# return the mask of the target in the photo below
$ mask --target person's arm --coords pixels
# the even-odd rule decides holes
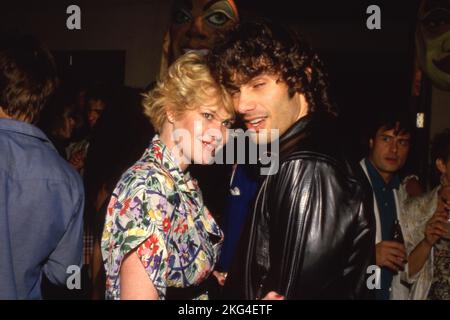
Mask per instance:
[[[43,269],[47,277],[53,284],[62,285],[66,285],[67,278],[71,275],[69,267],[79,267],[81,272],[83,243],[83,222],[84,196],[81,181],[78,185],[79,197],[77,202],[74,207],[66,209],[71,209],[73,213],[64,234],[55,249],[49,257]]]
[[[136,253],[136,250],[132,250],[123,260],[120,272],[120,281],[121,285],[120,296],[120,300],[157,300],[159,297],[158,293],[153,283],[150,279],[141,261]]]
[[[151,263],[156,256],[162,262],[169,258],[166,246],[168,236],[159,229],[165,217],[172,217],[175,206],[166,199],[172,193],[155,182],[150,191],[145,183],[126,190],[127,194],[118,196],[125,203],[129,203],[133,199],[137,205],[125,205],[120,209],[122,213],[115,217],[117,223],[126,226],[126,230],[122,230],[116,235],[119,240],[119,249],[117,253],[121,258],[120,270],[116,269],[120,278],[120,299],[164,299],[165,292],[167,285],[168,263],[159,263],[156,267]],[[106,238],[102,238],[102,247],[109,246],[108,242],[103,241]],[[111,265],[105,264],[107,277]],[[115,206],[112,200],[108,206]],[[104,255],[104,259],[111,258]]]
[[[91,298],[94,300],[103,300],[105,295],[105,279],[102,256],[101,255],[101,248],[100,243],[97,238],[94,237],[93,252],[91,262],[92,287],[92,294]]]
[[[447,214],[445,211],[437,209],[435,213],[428,221],[425,228],[425,237],[413,250],[410,254],[408,258],[409,274],[410,277],[414,277],[423,267],[428,259],[431,252],[433,246],[441,237],[445,236],[447,232],[446,225],[448,224],[447,219]]]

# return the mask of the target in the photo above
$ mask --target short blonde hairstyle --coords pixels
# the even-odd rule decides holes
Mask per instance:
[[[167,111],[172,110],[176,116],[182,116],[186,110],[194,110],[202,106],[211,104],[224,107],[231,117],[235,116],[232,98],[225,88],[214,80],[206,64],[204,57],[194,52],[190,52],[185,54],[175,61],[170,67],[166,75],[158,82],[153,90],[144,95],[143,103],[144,113],[150,120],[154,127],[156,132],[161,132],[163,125],[167,118]]]

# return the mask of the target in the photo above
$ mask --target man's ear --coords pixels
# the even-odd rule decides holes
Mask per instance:
[[[373,139],[371,139],[373,138],[369,139],[369,146],[371,150],[373,147]]]
[[[306,72],[305,72],[308,78],[308,82],[311,82],[312,80],[312,69],[311,67],[307,67],[306,70]]]
[[[309,113],[309,106],[308,102],[307,102],[304,94],[297,92],[296,92],[294,97],[297,101],[297,105],[299,106],[299,114],[297,120],[301,119]]]
[[[436,159],[435,163],[437,168],[441,174],[442,174],[446,173],[447,169],[445,164],[443,160],[439,158],[437,159]]]

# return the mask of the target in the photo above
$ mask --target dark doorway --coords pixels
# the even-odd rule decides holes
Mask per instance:
[[[66,84],[82,84],[86,85],[101,84],[116,86],[124,84],[125,70],[125,51],[120,51],[90,50],[88,51],[55,51],[53,52],[61,80]]]

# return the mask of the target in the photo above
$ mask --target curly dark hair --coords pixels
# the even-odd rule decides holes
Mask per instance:
[[[296,92],[303,93],[308,104],[310,112],[325,111],[337,115],[337,109],[331,102],[329,97],[327,76],[320,58],[304,40],[291,30],[281,25],[265,20],[260,19],[245,22],[238,25],[222,36],[208,56],[208,64],[215,78],[231,91],[236,90],[241,85],[262,73],[278,74],[288,87],[289,96],[293,97]]]
[[[445,162],[449,160],[450,154],[450,129],[448,128],[443,131],[443,132],[436,134],[434,138],[433,139],[431,149],[431,157],[433,164],[437,159],[441,159]]]

